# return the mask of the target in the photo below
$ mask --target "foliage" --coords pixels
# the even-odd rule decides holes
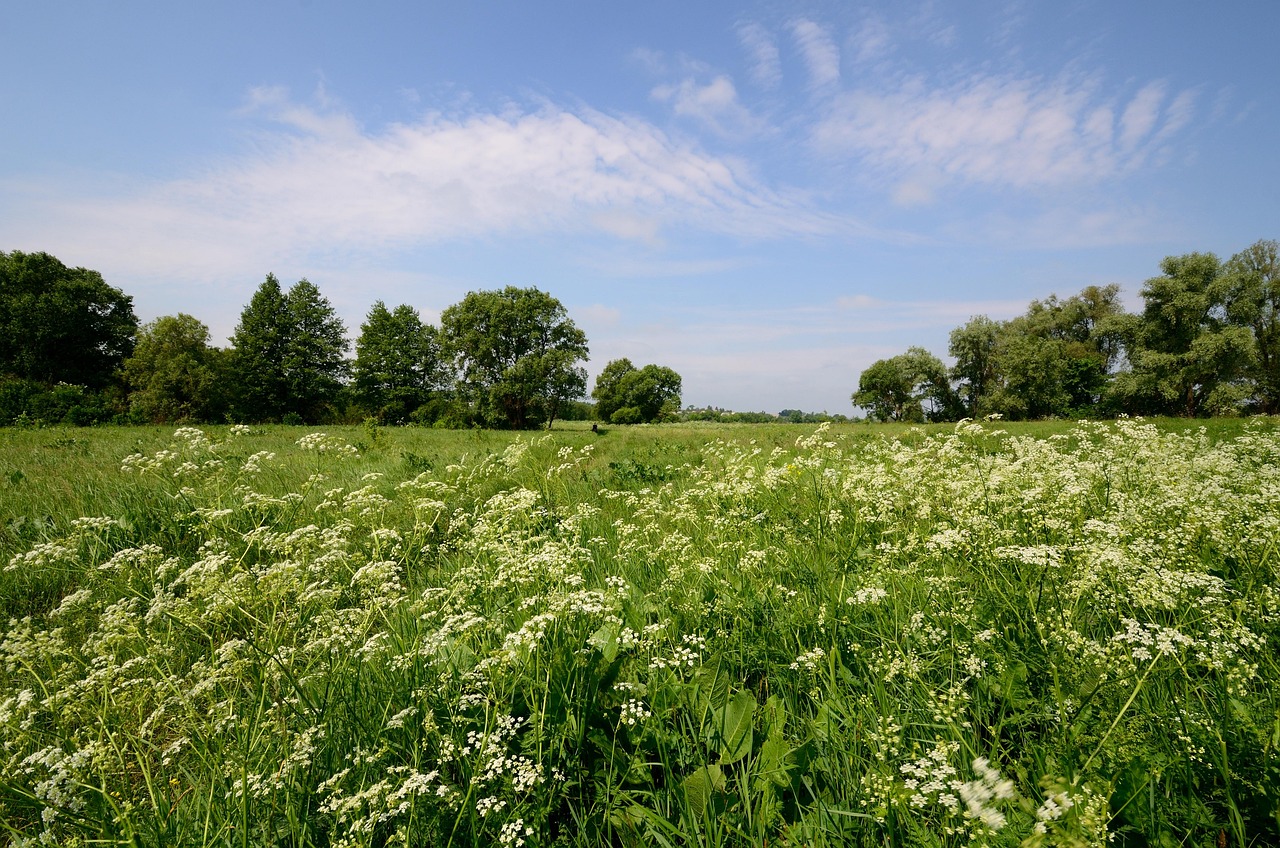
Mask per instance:
[[[1117,378],[1115,392],[1131,410],[1147,413],[1170,413],[1190,416],[1239,410],[1249,391],[1239,382],[1248,368],[1252,353],[1252,339],[1248,329],[1230,322],[1225,307],[1229,279],[1222,276],[1220,260],[1212,254],[1195,253],[1166,259],[1161,263],[1162,276],[1148,279],[1142,291],[1145,306],[1141,322],[1133,323],[1129,342],[1130,369]]]
[[[779,420],[779,416],[763,411],[733,411],[716,407],[690,407],[680,410],[679,419],[685,422],[712,422],[722,424],[762,424],[773,423]]]
[[[470,404],[479,422],[489,425],[521,429],[552,423],[563,405],[585,394],[586,371],[577,364],[588,356],[586,336],[569,318],[561,302],[536,288],[507,287],[502,290],[471,292],[461,302],[446,309],[441,317],[441,338],[445,354],[455,362],[459,375],[459,392]]]
[[[436,329],[422,321],[416,310],[407,305],[401,305],[391,312],[380,299],[371,308],[356,344],[356,357],[353,367],[354,388],[358,401],[383,422],[404,422],[416,417],[415,411],[429,403],[446,388],[449,377],[443,358]]]
[[[325,419],[338,399],[348,368],[344,355],[348,348],[343,325],[327,299],[307,279],[300,280],[285,294],[274,275],[268,274],[242,312],[241,319],[232,337],[231,371],[234,415],[244,421],[278,421],[293,417],[306,423]]]
[[[97,511],[6,525],[0,595],[10,622],[0,641],[0,821],[15,844],[224,845],[897,845],[901,846],[1275,844],[1280,838],[1275,722],[1280,706],[1280,591],[1275,544],[1280,437],[1275,420],[1180,432],[1125,419],[1114,424],[1036,425],[1049,439],[1006,434],[967,422],[955,428],[753,427],[741,443],[704,428],[630,428],[600,440],[584,428],[535,437],[409,430],[370,433],[363,455],[335,432],[116,429],[79,438],[28,430],[6,464],[38,454],[69,468],[115,456],[114,484],[80,487]],[[33,475],[0,477],[23,516],[46,513]]]
[[[114,386],[96,390],[83,386],[61,383],[50,386],[35,381],[6,378],[0,378],[0,426],[42,426],[64,424],[76,426],[87,426],[124,420],[123,393]]]
[[[952,331],[950,335],[949,353],[956,360],[951,372],[951,378],[959,383],[958,393],[964,403],[970,417],[978,417],[991,413],[983,406],[997,386],[998,375],[996,353],[1000,330],[1000,325],[984,315],[972,317],[965,325]]]
[[[0,254],[0,374],[47,385],[65,383],[95,390],[107,387],[133,346],[137,322],[130,297],[106,283],[98,272],[82,268],[69,268],[50,254],[13,252]]]
[[[1280,248],[1275,240],[1260,240],[1245,250],[1233,256],[1224,269],[1226,290],[1224,307],[1228,320],[1236,325],[1250,328],[1253,340],[1253,360],[1246,369],[1256,388],[1256,399],[1259,410],[1268,414],[1280,413]]]
[[[858,391],[851,396],[854,403],[867,409],[875,420],[896,421],[953,420],[958,417],[959,400],[951,389],[946,367],[939,359],[921,347],[912,347],[904,354],[875,362],[860,375]]]
[[[622,424],[649,423],[664,420],[673,420],[680,406],[681,378],[673,369],[650,364],[638,369],[626,357],[608,363],[597,379],[592,395],[596,402],[596,415],[603,421]]]
[[[1026,313],[1004,323],[979,315],[951,333],[949,351],[957,361],[951,372],[966,413],[972,417],[997,414],[1012,420],[1096,414],[1102,412],[1112,371],[1123,357],[1126,321],[1117,286],[1089,286],[1066,300],[1055,296],[1031,302]]]
[[[153,423],[172,423],[216,420],[225,414],[224,379],[224,353],[209,345],[209,329],[191,315],[180,313],[176,316],[164,316],[141,327],[133,353],[124,363],[124,379],[130,390],[129,401],[132,416],[137,420]]]

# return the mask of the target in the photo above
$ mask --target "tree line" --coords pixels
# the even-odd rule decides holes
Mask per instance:
[[[872,364],[860,376],[852,401],[881,421],[947,421],[998,414],[1011,420],[1057,417],[1112,417],[1119,414],[1195,416],[1280,412],[1280,261],[1275,240],[1260,240],[1224,262],[1210,252],[1166,257],[1160,264],[1161,275],[1148,279],[1142,289],[1143,311],[1128,314],[1119,300],[1119,286],[1088,286],[1075,296],[1032,301],[1024,314],[1004,322],[977,315],[950,333],[948,353],[955,363],[950,367],[921,346]]]
[[[558,300],[535,287],[472,292],[442,313],[439,328],[423,321],[414,307],[375,302],[361,327],[352,360],[346,329],[329,301],[305,278],[287,289],[270,273],[245,306],[227,348],[211,345],[209,328],[189,314],[165,316],[140,326],[128,295],[106,283],[97,271],[68,267],[48,253],[0,253],[0,424],[43,423],[320,422],[374,418],[380,422],[525,429],[597,414],[604,422],[635,423],[663,420],[679,408],[681,378],[671,369],[650,364],[638,369],[626,358],[609,363],[593,391],[596,405],[585,404],[587,339]]]

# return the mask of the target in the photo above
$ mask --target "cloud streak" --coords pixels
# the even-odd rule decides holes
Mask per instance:
[[[1099,96],[1096,82],[1063,80],[1047,83],[1037,79],[978,74],[947,87],[931,87],[918,77],[884,89],[865,87],[840,94],[828,115],[816,123],[811,137],[815,147],[828,155],[854,157],[881,174],[907,176],[927,174],[966,184],[1003,188],[1034,189],[1096,182],[1135,171],[1192,117],[1194,93],[1182,92],[1170,100],[1164,82],[1152,82],[1119,104]]]
[[[790,27],[797,46],[809,70],[812,89],[825,89],[837,85],[840,80],[840,52],[827,30],[818,24],[808,19],[799,19],[792,22]]]
[[[760,184],[739,164],[709,154],[641,119],[554,106],[452,117],[434,113],[416,121],[367,132],[347,113],[293,102],[278,88],[253,91],[246,112],[267,122],[253,149],[189,177],[96,197],[32,197],[47,228],[97,239],[99,252],[115,246],[132,252],[132,265],[163,273],[180,261],[212,272],[227,266],[261,265],[262,256],[395,250],[466,238],[551,232],[601,234],[655,244],[663,229],[674,227],[741,238],[773,238],[850,232],[854,225],[816,210],[798,196]],[[709,87],[674,90],[676,101],[731,116],[737,102],[730,82],[718,78]]]
[[[740,42],[749,55],[751,62],[750,74],[755,82],[764,89],[772,91],[778,88],[782,81],[782,74],[780,54],[773,37],[759,23],[749,22],[739,26],[737,31]]]

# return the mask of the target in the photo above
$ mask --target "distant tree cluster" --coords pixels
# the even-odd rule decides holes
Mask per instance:
[[[346,330],[329,301],[305,278],[286,290],[269,274],[244,308],[227,349],[211,346],[209,328],[190,315],[165,316],[139,327],[129,296],[105,283],[97,272],[67,267],[49,254],[0,253],[0,423],[168,423],[221,421],[311,423],[372,417],[381,422],[524,428],[548,425],[558,417],[585,418],[593,411],[585,402],[587,341],[558,300],[535,288],[473,292],[443,313],[439,329],[424,322],[412,306],[375,303],[360,331],[352,361]]]
[[[211,345],[208,327],[184,312],[139,326],[130,297],[91,270],[68,267],[47,253],[0,252],[0,424],[229,421],[305,423],[373,418],[381,422],[525,429],[588,416],[614,425],[679,420],[814,422],[848,420],[843,416],[784,409],[780,414],[680,408],[682,378],[668,367],[619,359],[607,363],[585,403],[587,339],[558,300],[535,287],[473,292],[443,311],[439,328],[426,324],[412,306],[375,303],[360,329],[351,360],[346,328],[317,287],[303,278],[286,291],[272,274],[254,292],[226,349]],[[881,421],[944,421],[997,414],[1013,419],[1131,414],[1191,416],[1280,412],[1280,264],[1276,241],[1260,241],[1225,262],[1206,252],[1166,258],[1142,288],[1143,312],[1125,313],[1116,286],[1089,286],[1073,297],[1032,301],[1025,314],[1004,322],[977,315],[950,334],[951,367],[920,346],[874,363],[861,374],[853,402]]]
[[[678,420],[687,422],[698,421],[725,423],[839,423],[851,420],[848,416],[823,412],[806,412],[795,409],[785,409],[775,414],[764,411],[750,411],[740,412],[710,406],[708,407],[689,407],[679,411]]]
[[[1147,280],[1141,292],[1145,307],[1140,314],[1125,313],[1116,286],[1089,286],[1073,297],[1032,301],[1026,313],[1003,323],[978,315],[951,333],[949,352],[955,363],[951,368],[923,348],[915,347],[900,355],[875,362],[862,373],[852,399],[875,419],[886,421],[945,421],[998,414],[1011,420],[1127,414],[1189,416],[1280,412],[1280,262],[1275,241],[1260,241],[1225,262],[1207,252],[1165,258],[1160,275]]]
[[[82,268],[69,268],[47,253],[0,252],[0,424],[27,419],[89,424],[109,416],[122,400],[115,377],[128,356],[133,352],[138,324],[129,295],[107,284],[99,273]]]

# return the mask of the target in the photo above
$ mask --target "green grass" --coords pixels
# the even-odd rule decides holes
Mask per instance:
[[[0,842],[161,845],[1091,845],[1266,845],[1280,842],[1280,588],[1280,437],[1274,420],[901,426],[706,425],[601,428],[569,423],[545,434],[362,428],[286,428],[0,430],[0,621]]]

